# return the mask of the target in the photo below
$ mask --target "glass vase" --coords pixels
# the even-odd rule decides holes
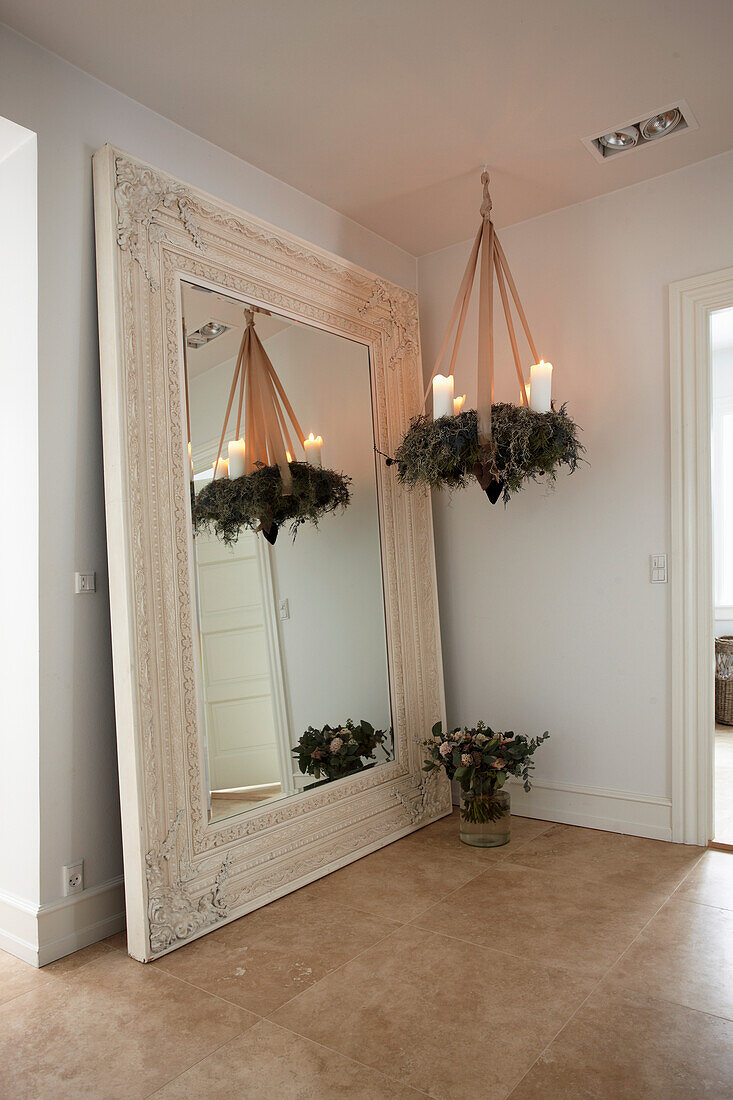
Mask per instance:
[[[503,845],[509,842],[511,817],[510,794],[502,789],[495,791],[468,797],[462,792],[460,814],[460,840],[466,844],[479,847],[494,847]]]

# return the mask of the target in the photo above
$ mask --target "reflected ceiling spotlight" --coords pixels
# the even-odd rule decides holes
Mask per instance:
[[[187,337],[187,346],[191,348],[198,348],[205,345],[207,342],[206,338],[196,333],[195,333]]]
[[[630,148],[637,144],[639,135],[636,126],[629,126],[600,136],[597,140],[603,147],[613,150]]]
[[[223,324],[212,320],[202,325],[199,331],[201,335],[209,339],[213,338],[222,334],[227,327]]]
[[[642,135],[645,140],[652,140],[669,133],[678,126],[682,118],[680,109],[674,108],[653,116],[645,121],[641,125],[641,131]]]

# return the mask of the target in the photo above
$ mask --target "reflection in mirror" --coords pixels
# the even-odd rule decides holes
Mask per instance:
[[[234,543],[224,543],[211,528],[197,530],[193,543],[198,632],[197,670],[199,714],[205,737],[210,817],[215,819],[238,814],[393,759],[369,357],[367,347],[293,320],[257,311],[254,327],[304,432],[322,440],[320,456],[301,444],[295,462],[318,462],[351,478],[349,507],[324,516],[317,527],[301,525],[294,540],[285,527],[271,546],[259,532],[243,527]],[[211,482],[237,359],[245,328],[247,303],[184,282],[182,296],[193,487],[195,494]],[[230,416],[221,454],[237,439],[235,413]]]

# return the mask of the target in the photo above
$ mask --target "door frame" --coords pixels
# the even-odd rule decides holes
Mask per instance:
[[[733,305],[733,267],[670,284],[669,291],[670,348],[671,534],[670,586],[671,606],[672,841],[707,846],[714,832],[714,599],[711,460],[711,430],[712,424],[710,314]]]

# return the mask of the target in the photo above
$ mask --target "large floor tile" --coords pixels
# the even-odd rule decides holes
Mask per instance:
[[[410,920],[431,905],[481,872],[483,866],[476,860],[464,861],[455,859],[450,851],[416,849],[414,845],[398,841],[304,888],[318,897],[348,904],[379,917],[401,922]]]
[[[706,852],[694,868],[679,886],[675,896],[682,899],[733,910],[733,852],[728,852],[711,850]]]
[[[108,949],[101,944],[94,944],[39,969],[3,951],[0,951],[0,1005],[20,995],[49,984],[55,978],[73,973],[96,958],[107,953]]]
[[[164,957],[152,965],[260,1015],[267,1015],[335,968],[386,936],[401,925],[314,894],[307,887],[251,913]]]
[[[461,843],[459,835],[460,819],[458,810],[454,809],[453,813],[409,835],[398,842],[399,846],[422,851],[426,854],[430,852],[449,853],[455,859],[485,862],[505,858],[525,842],[534,838],[553,826],[552,822],[512,816],[511,823],[511,838],[508,844],[493,848],[481,848]]]
[[[582,878],[615,886],[644,889],[671,893],[699,859],[704,849],[620,834],[562,825],[554,826],[507,858],[522,865],[557,873],[568,879]]]
[[[0,951],[0,1005],[32,990],[48,984],[51,978],[41,969],[36,968],[10,954]]]
[[[574,878],[568,880],[504,861],[494,865],[445,899],[415,918],[414,924],[505,952],[536,963],[559,966],[590,977],[600,978],[620,956],[664,901],[664,896],[606,886]]]
[[[730,1100],[733,1077],[733,1023],[651,998],[601,987],[589,998],[511,1095],[512,1100],[682,1100]]]
[[[42,1100],[86,1096],[99,1100],[110,1098],[144,1097],[254,1023],[256,1016],[110,950],[83,968],[20,996],[0,1007],[0,1095],[4,1098]]]
[[[273,1015],[275,1021],[357,1060],[362,1061],[403,1082],[443,1100],[480,1096],[484,1100],[498,1100],[506,1095],[586,996],[592,983],[563,971],[536,966],[408,925],[293,1000]]]
[[[733,1018],[733,911],[676,900],[676,894],[659,912],[608,975],[608,982],[706,1012]]]
[[[156,1093],[157,1100],[190,1100],[193,1096],[210,1100],[230,1100],[235,1097],[245,1100],[260,1100],[267,1097],[278,1097],[287,1100],[400,1100],[417,1100],[423,1094],[389,1079],[379,1072],[267,1021],[261,1021],[245,1033],[232,1040]]]

